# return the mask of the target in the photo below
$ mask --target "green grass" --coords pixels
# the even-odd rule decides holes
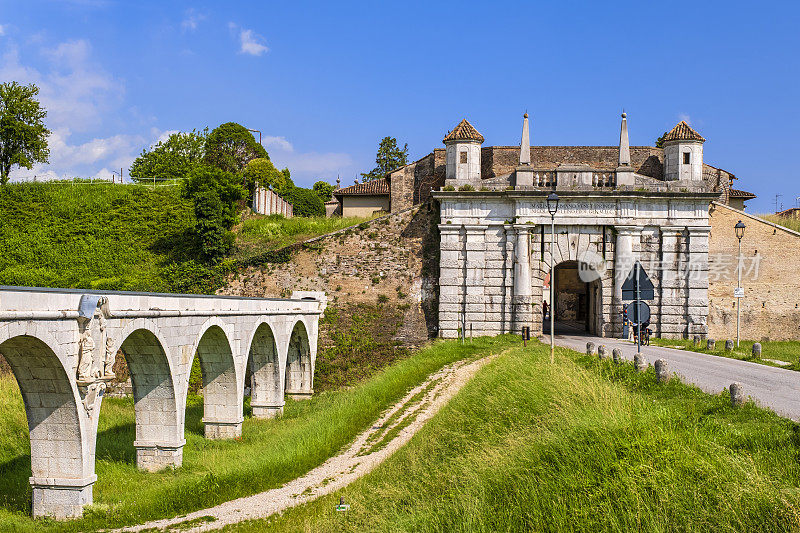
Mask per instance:
[[[271,215],[269,216],[249,218],[244,221],[237,232],[237,244],[240,248],[236,258],[244,260],[255,253],[260,253],[266,250],[276,249],[309,239],[317,236],[333,232],[368,221],[372,218],[350,217],[328,217],[286,218],[281,215]]]
[[[685,350],[709,354],[742,360],[755,362],[770,366],[776,366],[796,370],[800,370],[798,362],[800,358],[800,341],[767,341],[761,342],[762,348],[761,358],[752,357],[752,345],[758,341],[746,340],[741,340],[739,348],[734,347],[733,351],[729,352],[725,351],[725,340],[716,340],[714,350],[706,350],[706,341],[702,341],[700,345],[695,345],[691,339],[671,339],[651,338],[651,344],[660,346],[673,347]],[[765,360],[770,359],[791,363],[791,366],[782,365]]]
[[[168,291],[170,287],[162,273],[162,268],[173,261],[182,260],[188,251],[186,233],[195,222],[190,203],[180,198],[178,188],[160,188],[155,190],[135,185],[88,184],[62,185],[40,184],[12,184],[0,187],[0,210],[3,222],[0,226],[0,284],[11,285],[128,290]]]
[[[513,348],[491,362],[405,446],[370,474],[335,493],[272,518],[231,526],[226,531],[411,531],[446,532],[545,531],[797,531],[800,512],[800,433],[796,424],[749,404],[734,410],[726,394],[710,395],[674,380],[667,384],[657,384],[653,370],[638,375],[629,363],[621,366],[558,348],[555,366],[549,363],[548,347],[534,342],[527,349]],[[341,495],[352,508],[344,513],[333,511]]]
[[[771,214],[761,214],[756,216],[760,217],[770,222],[783,226],[787,228],[795,231],[800,232],[800,219],[782,217]]]
[[[9,285],[139,291],[213,293],[224,284],[229,274],[241,266],[256,263],[290,260],[290,256],[284,253],[270,259],[265,252],[363,222],[365,218],[295,218],[252,216],[236,229],[236,246],[233,255],[215,266],[199,262],[198,246],[193,231],[195,221],[192,203],[181,196],[181,187],[151,187],[140,185],[91,184],[78,182],[74,184],[42,183],[10,184],[0,188],[0,284]]]
[[[43,530],[81,531],[141,522],[152,519],[179,515],[278,486],[303,474],[336,453],[377,419],[380,413],[425,379],[430,373],[453,361],[497,352],[517,342],[516,336],[478,339],[472,344],[462,345],[455,341],[438,341],[389,367],[353,388],[322,393],[305,402],[287,401],[284,417],[278,420],[245,419],[242,439],[234,441],[210,441],[202,438],[202,400],[196,396],[189,397],[186,416],[186,443],[182,468],[156,473],[141,472],[135,468],[133,404],[131,399],[105,399],[100,414],[96,469],[98,480],[94,487],[94,505],[86,510],[84,519],[63,524],[43,520],[33,521],[26,515],[30,499],[28,480],[30,473],[29,447],[22,398],[12,378],[5,376],[0,381],[0,460],[0,530],[36,531]]]

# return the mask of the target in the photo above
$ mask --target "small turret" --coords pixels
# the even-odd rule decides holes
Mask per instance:
[[[481,146],[485,138],[464,118],[453,130],[446,135],[443,141],[446,147],[446,185],[452,185],[457,187],[468,184],[478,188],[481,182]]]
[[[664,138],[664,179],[668,181],[680,180],[695,181],[702,181],[703,155],[703,144],[706,140],[684,121],[680,121]]]

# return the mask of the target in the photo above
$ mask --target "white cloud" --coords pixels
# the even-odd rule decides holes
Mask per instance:
[[[692,121],[690,115],[685,113],[679,113],[678,117],[679,121],[684,121],[688,124],[691,125]]]
[[[284,137],[280,136],[264,136],[262,140],[262,145],[266,148],[275,147],[279,150],[289,152],[293,152],[294,148],[292,144]]]
[[[311,183],[319,178],[333,179],[338,173],[347,174],[353,170],[353,160],[349,154],[333,152],[318,152],[314,151],[306,152],[296,151],[292,143],[282,136],[264,136],[261,143],[267,148],[271,159],[278,168],[289,168],[295,182],[299,185],[303,182]]]
[[[72,131],[86,131],[101,124],[104,114],[121,101],[124,91],[124,84],[90,61],[91,47],[87,40],[75,40],[61,43],[52,48],[43,48],[39,51],[50,68],[45,71],[26,66],[21,62],[18,48],[12,44],[5,52],[0,60],[0,79],[13,80],[23,84],[34,83],[40,88],[40,95],[41,102],[48,112],[46,122],[51,129],[68,128]]]
[[[0,36],[6,35],[5,34],[5,27],[4,25],[0,25]]]
[[[186,9],[184,18],[181,23],[181,27],[184,32],[188,31],[192,31],[196,30],[200,22],[206,19],[206,15],[198,12],[194,8]]]
[[[240,41],[240,48],[239,53],[248,55],[259,56],[269,51],[269,49],[264,43],[264,38],[250,29],[241,28],[231,21],[228,25],[230,30],[237,34]]]

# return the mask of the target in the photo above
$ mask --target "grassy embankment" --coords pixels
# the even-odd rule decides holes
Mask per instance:
[[[528,349],[514,348],[487,365],[456,397],[403,448],[367,476],[336,493],[273,518],[229,527],[229,531],[384,531],[492,532],[497,531],[781,531],[798,530],[800,511],[800,435],[796,424],[749,404],[734,410],[725,394],[712,396],[674,380],[668,384],[657,384],[653,370],[638,375],[629,363],[621,366],[559,348],[555,365],[550,365],[547,347],[534,342]],[[353,506],[346,514],[333,511],[340,495]]]
[[[191,292],[212,293],[224,283],[226,274],[241,265],[273,261],[265,252],[362,222],[360,218],[293,218],[252,216],[235,228],[237,248],[232,256],[217,266],[199,263],[196,243],[192,231],[194,216],[191,203],[180,196],[180,187],[149,188],[145,186],[77,183],[73,185],[39,183],[35,184],[11,184],[0,188],[0,212],[4,221],[0,226],[0,284],[49,287],[168,292]]]
[[[746,340],[741,340],[739,348],[734,347],[733,351],[729,352],[725,351],[725,340],[716,340],[714,349],[708,351],[706,342],[702,341],[699,345],[695,345],[691,339],[671,339],[651,338],[651,344],[660,346],[676,348],[700,353],[704,353],[741,360],[754,362],[770,366],[775,366],[795,370],[800,370],[800,364],[798,360],[800,356],[800,341],[767,341],[761,342],[762,348],[761,358],[752,357],[752,345],[758,341]],[[783,365],[767,360],[770,359],[790,363],[790,365]]]
[[[63,524],[46,521],[34,521],[26,516],[31,494],[28,482],[30,467],[28,435],[22,399],[12,377],[4,376],[0,381],[0,448],[0,531],[15,530],[23,531],[46,530],[83,531],[181,514],[275,487],[301,475],[337,452],[376,419],[382,411],[401,398],[407,390],[423,381],[426,376],[453,361],[498,352],[518,342],[518,338],[507,336],[477,340],[472,344],[462,345],[454,341],[439,341],[392,365],[355,387],[322,393],[305,402],[287,401],[284,417],[278,420],[245,419],[242,438],[234,441],[210,441],[202,438],[202,398],[191,396],[186,415],[186,443],[182,468],[156,473],[147,473],[136,470],[134,447],[134,415],[132,399],[104,399],[100,416],[96,470],[99,478],[94,488],[95,505],[87,510],[84,519]]]

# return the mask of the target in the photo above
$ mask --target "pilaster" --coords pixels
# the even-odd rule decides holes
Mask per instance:
[[[533,314],[532,306],[533,302],[531,279],[530,252],[530,230],[535,226],[518,224],[513,226],[516,235],[513,292],[512,302],[514,319],[513,333],[520,333],[523,326],[532,326]]]

